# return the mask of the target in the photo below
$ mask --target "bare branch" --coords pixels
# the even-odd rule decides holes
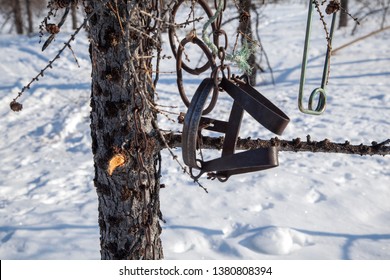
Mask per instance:
[[[276,137],[269,140],[255,139],[245,138],[247,139],[238,139],[236,147],[237,150],[247,150],[259,148],[265,148],[275,146],[279,148],[279,151],[300,152],[327,153],[358,154],[362,156],[365,155],[382,155],[380,156],[390,155],[390,139],[387,140],[380,143],[372,142],[371,145],[363,145],[365,144],[354,145],[347,141],[343,143],[334,143],[327,139],[320,141],[312,141],[310,135],[308,135],[306,141],[302,141],[299,137],[291,140],[281,140]],[[216,137],[208,137],[202,136],[202,149],[222,149],[223,145],[224,137],[214,138]],[[165,134],[166,141],[171,148],[176,147],[181,147],[181,134],[169,133],[171,134]]]
[[[43,77],[46,70],[53,68],[53,65],[55,61],[59,59],[61,55],[65,50],[67,48],[69,48],[72,52],[74,54],[71,48],[71,42],[75,40],[76,35],[81,31],[81,29],[85,27],[87,23],[90,19],[96,12],[97,11],[94,11],[86,17],[81,25],[77,28],[66,42],[65,42],[63,47],[59,49],[56,55],[53,59],[49,61],[47,65],[42,69],[40,71],[36,76],[32,78],[28,84],[24,86],[14,99],[11,101],[10,106],[12,110],[16,111],[20,111],[22,108],[22,104],[18,103],[17,100],[22,96],[25,91],[29,90],[31,86],[34,82],[38,81],[40,77]],[[74,59],[76,59],[76,63],[78,63],[77,58]]]
[[[360,37],[339,47],[332,50],[332,54],[334,54],[338,51],[355,43],[360,41],[377,34],[379,33],[387,30],[390,29],[390,26],[389,26],[382,28],[378,30],[372,32],[366,35]]]

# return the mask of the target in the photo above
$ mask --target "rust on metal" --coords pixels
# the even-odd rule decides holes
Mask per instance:
[[[230,74],[230,66],[225,64],[225,54],[228,44],[227,34],[221,27],[223,13],[219,14],[216,20],[211,23],[213,41],[219,52],[213,54],[205,43],[197,37],[196,32],[194,15],[191,22],[194,26],[193,30],[176,46],[176,42],[180,42],[175,30],[180,26],[175,21],[179,9],[186,0],[180,0],[173,6],[169,32],[169,38],[172,51],[176,59],[177,84],[182,101],[188,108],[187,112],[181,115],[180,121],[183,125],[181,144],[184,163],[189,167],[191,176],[196,179],[206,173],[209,179],[217,179],[222,182],[227,181],[230,176],[244,173],[264,170],[278,166],[278,147],[272,146],[255,148],[244,152],[236,153],[237,144],[240,128],[245,111],[265,128],[278,135],[282,134],[289,122],[288,116],[250,85],[247,76],[236,77]],[[221,157],[205,161],[203,157],[197,157],[198,150],[202,148],[203,130],[215,131],[222,134]],[[206,117],[216,106],[220,92],[226,92],[233,100],[228,121]],[[192,68],[183,61],[183,57],[187,44],[193,44],[200,48],[206,57],[208,61],[199,67]],[[201,82],[191,100],[187,97],[183,80],[183,70],[192,75],[199,75],[211,69],[210,76]],[[190,24],[191,14],[194,13],[195,4],[199,4],[209,19],[213,17],[213,12],[205,0],[191,1],[191,8],[186,25]],[[214,0],[214,8],[217,9],[219,2]],[[226,8],[226,0],[223,1],[222,11]],[[224,44],[220,46],[220,36]],[[216,59],[220,60],[218,65]],[[209,104],[205,104],[210,100]]]

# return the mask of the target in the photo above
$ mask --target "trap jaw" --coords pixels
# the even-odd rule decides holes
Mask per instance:
[[[282,134],[289,122],[289,118],[275,105],[256,90],[249,84],[248,77],[244,75],[240,78],[234,78],[230,79],[224,76],[217,87],[223,90],[234,100],[228,121],[224,121],[208,118],[202,116],[206,102],[215,85],[213,78],[207,78],[202,81],[195,93],[192,99],[185,117],[184,121],[182,137],[182,145],[183,159],[186,165],[190,167],[190,174],[194,179],[198,179],[202,174],[206,173],[210,179],[217,179],[222,182],[227,181],[230,176],[245,173],[264,170],[278,166],[278,148],[275,146],[264,148],[258,148],[239,153],[235,153],[236,145],[244,111],[250,115],[259,123],[270,131],[279,135]],[[201,145],[202,129],[205,129],[225,134],[221,157],[206,161],[201,158],[197,158],[196,151]],[[193,174],[196,169],[197,175]]]
[[[236,55],[225,54],[228,44],[226,33],[221,29],[222,16],[227,0],[214,0],[215,14],[213,14],[206,0],[198,0],[194,1],[178,0],[172,10],[171,22],[175,24],[175,16],[184,3],[191,2],[189,19],[193,16],[192,20],[193,28],[184,39],[179,40],[175,30],[180,25],[172,24],[169,30],[170,45],[176,60],[177,83],[181,99],[188,109],[183,121],[182,140],[182,154],[184,163],[188,166],[191,177],[196,181],[205,173],[209,179],[216,179],[222,182],[226,182],[230,176],[272,168],[278,166],[278,146],[254,148],[247,151],[236,153],[237,142],[244,112],[246,112],[265,128],[274,133],[280,135],[284,130],[289,122],[289,117],[259,92],[251,86],[246,75],[239,77],[231,75],[229,66],[224,63],[225,59],[238,64],[246,58],[242,53],[237,51]],[[198,152],[202,147],[202,133],[206,130],[223,134],[224,140],[220,157],[209,159],[203,156],[203,152]],[[206,117],[217,105],[219,95],[224,93],[233,99],[233,103],[228,120],[223,120]],[[183,79],[183,71],[196,76],[210,69],[210,76],[202,81],[191,99],[186,94]],[[192,67],[183,60],[186,47],[191,44],[197,46],[207,58],[207,62],[198,67]],[[195,4],[201,7],[209,19],[202,29],[202,41],[196,35],[194,11]],[[206,30],[210,26],[212,30],[212,39],[208,38]],[[220,46],[220,35],[224,38],[224,46]],[[217,57],[221,63],[216,63]]]

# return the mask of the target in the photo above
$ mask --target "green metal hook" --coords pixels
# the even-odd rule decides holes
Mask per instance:
[[[308,12],[305,41],[302,64],[300,82],[298,102],[298,107],[301,112],[307,114],[315,115],[319,115],[323,113],[325,109],[326,105],[327,98],[325,88],[327,83],[329,72],[329,65],[331,54],[331,46],[336,18],[336,13],[333,14],[329,36],[329,40],[326,53],[324,66],[323,70],[321,86],[313,90],[309,98],[308,107],[307,109],[304,108],[303,103],[303,92],[305,81],[306,71],[308,59],[309,41],[310,43],[311,30],[313,7],[317,1],[310,0]],[[314,110],[313,107],[314,101],[318,99],[317,107]]]

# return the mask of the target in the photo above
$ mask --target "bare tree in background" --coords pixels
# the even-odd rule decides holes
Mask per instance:
[[[28,26],[27,30],[28,34],[34,33],[33,32],[34,29],[33,24],[33,16],[31,4],[31,0],[25,0],[25,4],[27,17]]]
[[[72,5],[71,7],[71,11],[72,25],[72,29],[74,29],[74,30],[78,28],[77,11],[78,11],[77,6],[78,5]]]
[[[366,20],[373,20],[378,22],[381,29],[385,29],[387,21],[387,15],[389,11],[390,5],[390,0],[356,0],[356,3],[355,3],[357,10],[353,15],[358,18],[360,23]],[[353,36],[355,32],[359,23],[356,21],[351,33]]]
[[[20,0],[13,0],[11,5],[14,18],[14,23],[16,30],[17,34],[23,34],[23,23],[22,10]]]
[[[13,21],[12,28],[11,27],[10,32],[13,30],[18,34],[23,34],[26,32],[29,34],[33,33],[38,26],[34,26],[34,17],[42,11],[47,5],[47,1],[43,0],[0,0],[0,13],[5,15],[3,24],[2,22],[0,31],[8,22],[12,17]]]
[[[242,44],[246,43],[249,49],[253,49],[254,39],[253,40],[252,29],[251,12],[252,4],[252,0],[239,0],[241,12],[239,30],[243,34],[246,36],[242,36]],[[252,85],[256,85],[256,78],[258,67],[256,63],[256,57],[255,53],[251,53],[248,59],[248,63],[252,69],[249,78]]]
[[[342,9],[340,13],[339,20],[339,28],[344,27],[346,27],[348,24],[348,18],[349,16],[347,12],[345,11],[348,11],[348,0],[341,0],[340,2]]]

